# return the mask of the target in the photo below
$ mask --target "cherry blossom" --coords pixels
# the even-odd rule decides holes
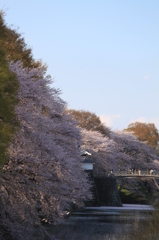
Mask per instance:
[[[15,110],[17,115],[17,119],[19,123],[16,134],[9,148],[10,159],[8,163],[4,166],[1,181],[0,197],[3,208],[2,215],[3,224],[10,227],[13,236],[15,236],[19,239],[27,239],[28,230],[34,232],[34,226],[38,226],[43,233],[41,220],[50,223],[59,223],[70,208],[70,202],[81,206],[84,200],[88,199],[92,196],[89,191],[90,186],[88,182],[86,173],[82,169],[79,145],[81,140],[80,132],[75,123],[65,112],[66,104],[59,96],[60,90],[50,87],[51,79],[48,77],[44,77],[43,71],[40,68],[36,69],[25,69],[20,62],[15,63],[11,61],[10,66],[11,71],[15,73],[19,82],[19,89],[18,96],[19,102]]]

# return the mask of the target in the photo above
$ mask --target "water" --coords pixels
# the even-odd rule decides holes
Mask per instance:
[[[149,214],[154,210],[152,206],[146,205],[137,205],[123,204],[123,207],[93,207],[87,208],[82,212],[75,212],[66,219],[65,223],[60,227],[58,233],[58,237],[62,240],[121,240],[119,239],[125,240],[129,240],[128,234],[137,230],[139,222],[143,221],[147,221]]]

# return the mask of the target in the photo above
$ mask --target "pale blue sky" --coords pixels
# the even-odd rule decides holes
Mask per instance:
[[[32,47],[35,59],[40,59],[48,65],[48,72],[54,79],[54,86],[60,88],[62,92],[61,97],[68,103],[68,107],[78,110],[87,110],[95,113],[103,119],[113,130],[126,128],[130,122],[137,121],[154,122],[159,130],[159,25],[159,0],[66,0],[29,0],[25,1],[19,0],[0,0],[0,9],[3,9],[6,13],[5,19],[8,25],[12,24],[19,28],[19,32],[22,33],[27,43]]]

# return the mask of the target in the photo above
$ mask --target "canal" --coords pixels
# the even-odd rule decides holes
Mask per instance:
[[[154,210],[152,206],[146,205],[141,205],[123,204],[123,207],[95,207],[85,208],[85,210],[80,212],[73,212],[57,230],[56,228],[56,236],[61,240],[122,240],[129,240],[128,236],[131,232],[135,232],[138,228],[139,222],[148,221],[148,218],[151,217],[151,214]]]

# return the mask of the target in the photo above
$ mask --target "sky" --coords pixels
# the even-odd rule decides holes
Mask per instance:
[[[54,82],[51,86],[61,89],[61,98],[67,102],[69,109],[84,110],[92,112],[99,116],[102,121],[113,130],[122,130],[127,127],[130,123],[138,121],[148,123],[154,123],[159,131],[159,21],[159,1],[157,0],[78,0],[29,0],[25,1],[19,0],[0,0],[0,9],[5,12],[5,20],[8,26],[18,28],[18,32],[22,34],[26,42],[33,49],[33,55],[35,59],[41,59],[48,67],[48,72],[52,77]]]

